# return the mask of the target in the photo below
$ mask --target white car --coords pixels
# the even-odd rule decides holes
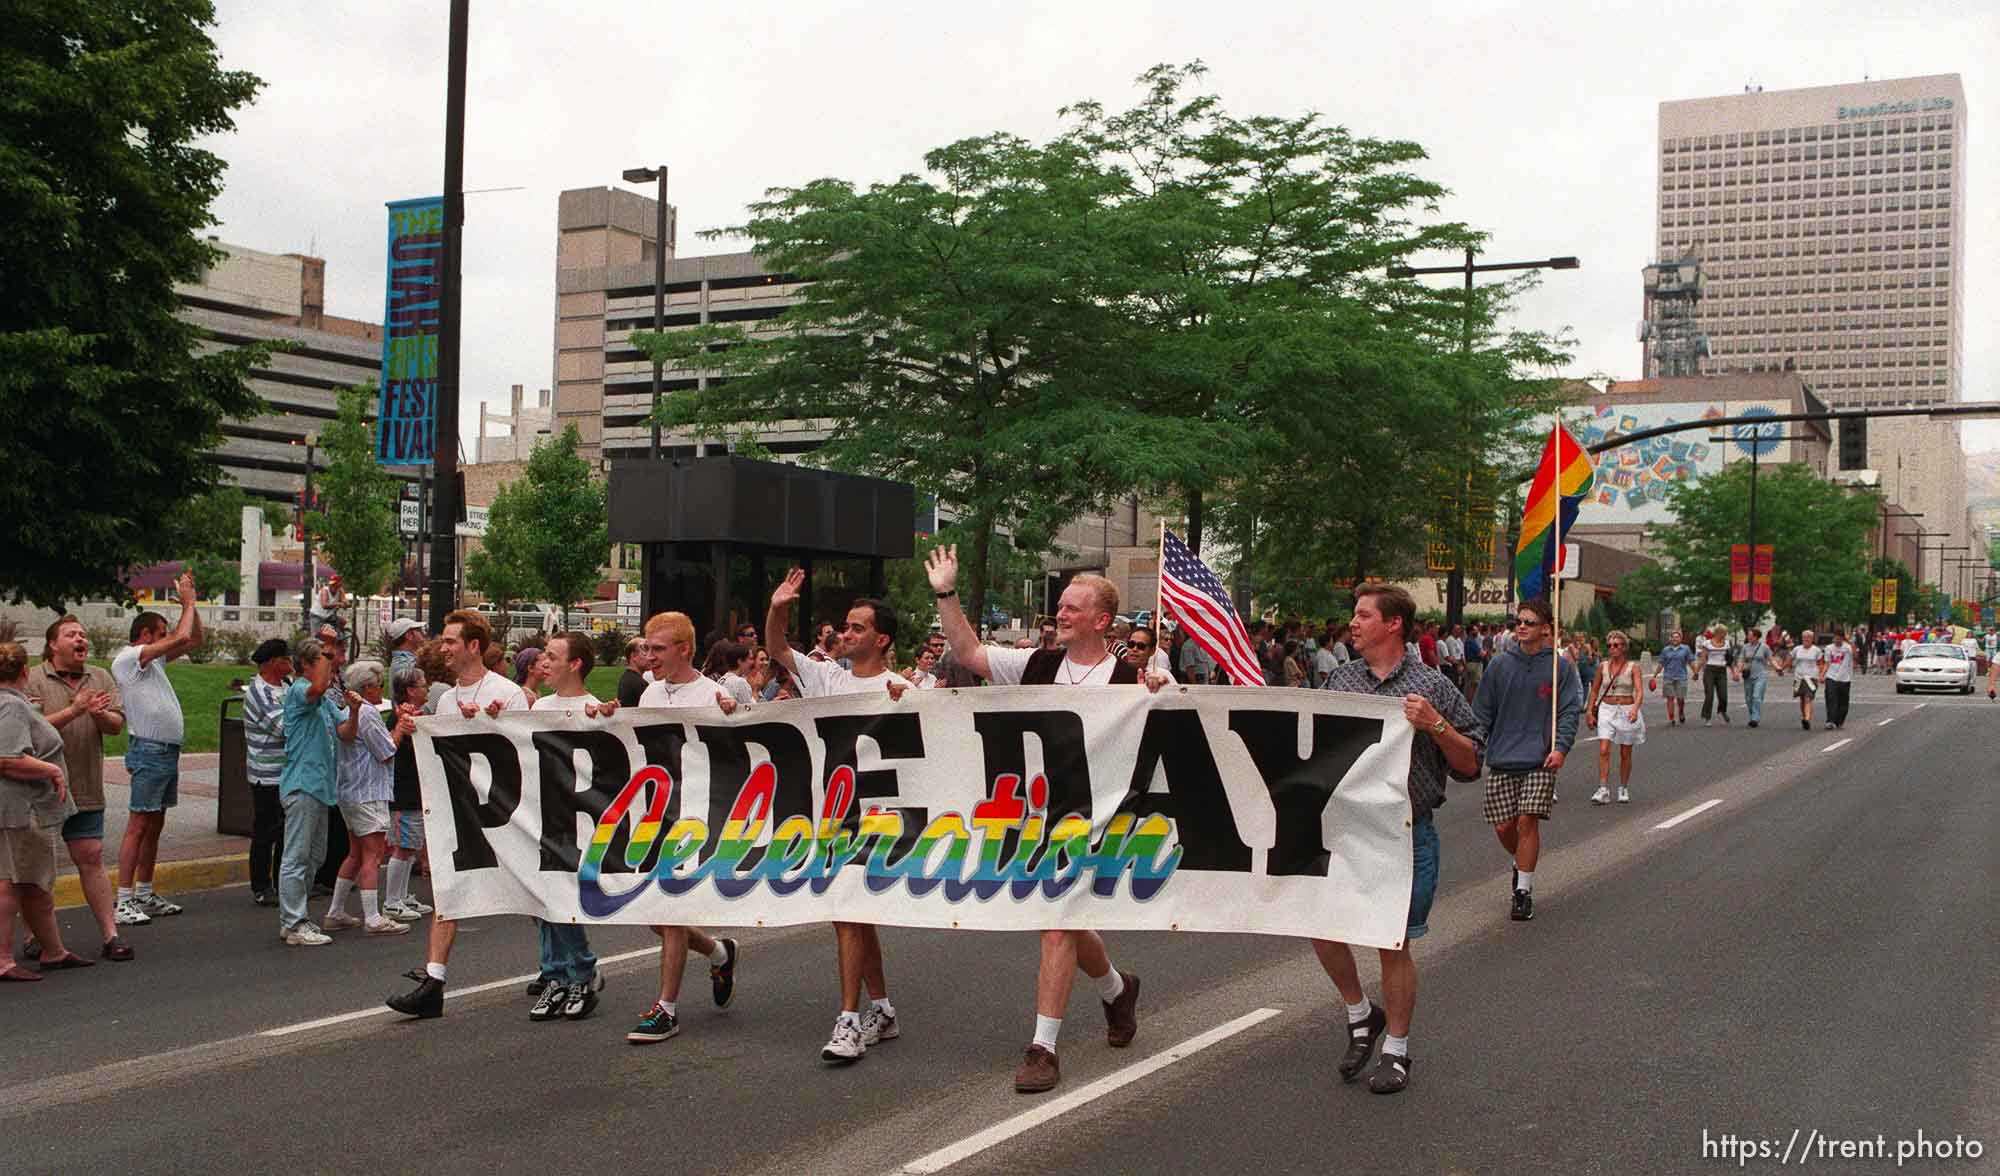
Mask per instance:
[[[1953,644],[1927,643],[1917,645],[1901,658],[1895,669],[1896,689],[1899,694],[1924,689],[1946,689],[1969,695],[1975,690],[1976,664],[1963,647]]]

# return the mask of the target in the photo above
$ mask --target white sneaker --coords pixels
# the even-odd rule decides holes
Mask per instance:
[[[1602,785],[1590,796],[1591,803],[1601,805],[1609,803],[1611,794],[1608,786]]]
[[[331,938],[311,923],[305,922],[293,927],[284,934],[283,940],[285,944],[295,946],[317,946],[332,943]]]
[[[821,1051],[822,1061],[835,1064],[845,1064],[858,1060],[864,1056],[867,1048],[859,1026],[843,1019],[837,1019],[831,1036]]]
[[[895,1016],[884,1013],[879,1009],[872,1006],[861,1014],[861,1028],[862,1040],[866,1046],[874,1046],[882,1041],[896,1039],[900,1034],[899,1022]]]
[[[434,909],[431,905],[425,903],[413,896],[406,896],[401,905],[404,909],[412,912],[419,917],[432,913]]]
[[[357,916],[341,911],[328,912],[321,925],[324,931],[330,931],[359,927],[363,926],[363,920]]]
[[[1630,802],[1630,795],[1628,787],[1620,786],[1617,791],[1616,799],[1618,803],[1623,804]]]
[[[182,907],[155,893],[141,898],[135,898],[135,905],[148,916],[163,917],[178,915],[184,911]]]
[[[409,932],[409,926],[390,917],[383,916],[366,922],[365,929],[368,934],[403,934]]]
[[[114,911],[114,920],[116,925],[145,925],[153,920],[130,897],[117,902]]]

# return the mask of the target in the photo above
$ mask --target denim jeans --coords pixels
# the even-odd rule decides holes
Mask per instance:
[[[287,931],[308,919],[307,906],[314,874],[325,854],[329,807],[302,790],[283,795],[284,833],[279,885],[280,932]]]
[[[585,928],[580,924],[554,923],[536,919],[540,943],[540,978],[562,984],[581,983],[588,980],[596,970],[598,959],[590,949]]]
[[[1763,703],[1766,689],[1766,675],[1762,673],[1745,674],[1742,680],[1744,697],[1749,723],[1761,723]]]

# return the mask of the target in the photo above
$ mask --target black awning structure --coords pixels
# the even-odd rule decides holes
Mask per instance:
[[[829,619],[833,604],[813,591],[814,563],[835,560],[868,560],[868,595],[883,593],[884,561],[914,556],[917,495],[910,484],[726,455],[722,456],[612,462],[608,490],[609,537],[613,542],[645,544],[648,558],[641,586],[642,615],[675,608],[694,619],[699,641],[728,624],[751,620],[760,627],[772,583],[795,563],[807,572],[806,606],[794,611],[795,632],[802,634],[813,620]],[[733,561],[745,571],[748,578],[732,577]]]

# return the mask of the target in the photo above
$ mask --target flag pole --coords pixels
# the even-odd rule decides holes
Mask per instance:
[[[1160,638],[1165,618],[1164,611],[1164,564],[1165,550],[1164,546],[1166,533],[1165,519],[1158,519],[1158,537],[1156,551],[1156,607],[1154,611],[1154,626],[1156,643]]]
[[[1551,698],[1550,753],[1554,753],[1558,734],[1561,643],[1560,585],[1564,552],[1563,541],[1563,513],[1561,505],[1563,458],[1561,441],[1562,429],[1559,415],[1550,442],[1555,454],[1556,478],[1553,490],[1555,497],[1555,514],[1552,524],[1553,547],[1550,560],[1551,634],[1551,671],[1552,683]]]

